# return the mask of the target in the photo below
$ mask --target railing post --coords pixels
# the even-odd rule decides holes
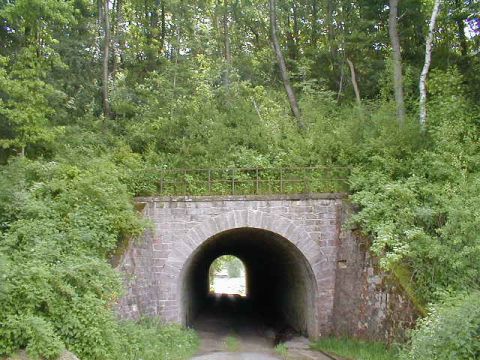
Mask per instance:
[[[258,196],[259,192],[259,170],[257,166],[256,171],[256,193]]]
[[[280,193],[283,194],[283,168],[280,168]]]
[[[187,180],[187,171],[185,168],[184,173],[184,180],[183,178],[184,184],[184,195],[186,196],[188,192],[187,185],[188,187]]]
[[[306,191],[305,191],[307,194],[311,192],[310,191],[311,180],[309,172],[312,169],[306,168],[305,169],[305,175]]]
[[[235,170],[236,169],[232,168],[232,193],[230,194],[235,195]]]
[[[308,191],[307,190],[307,183],[306,170],[307,169],[303,168],[302,174],[303,180],[303,192],[305,195]]]
[[[312,186],[313,184],[313,180],[312,175],[313,177],[313,172],[311,168],[308,169],[307,187],[308,193],[311,193],[313,190]]]
[[[161,170],[160,175],[160,195],[163,195],[163,188],[164,176],[164,172],[165,171]]]
[[[208,169],[208,194],[206,195],[210,195],[211,193],[211,169]]]

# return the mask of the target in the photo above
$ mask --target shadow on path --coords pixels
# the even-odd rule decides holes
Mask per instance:
[[[288,333],[288,325],[275,322],[274,314],[270,314],[268,309],[259,310],[248,298],[236,295],[210,294],[205,307],[193,323],[193,327],[200,335],[201,343],[198,356],[192,359],[197,360],[269,360],[282,359],[275,351],[274,346],[280,340],[285,341],[293,347],[288,353],[288,360],[330,360],[332,359],[319,353],[308,350],[308,340]]]
[[[193,327],[198,333],[201,339],[201,344],[200,353],[203,354],[212,352],[227,351],[250,351],[270,353],[274,353],[275,329],[272,323],[270,316],[256,309],[248,298],[235,295],[213,294],[208,297],[206,306],[193,323]]]

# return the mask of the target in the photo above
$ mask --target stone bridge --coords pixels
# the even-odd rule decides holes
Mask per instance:
[[[248,296],[261,311],[270,311],[299,332],[312,337],[328,334],[359,336],[378,339],[388,339],[398,335],[399,329],[415,321],[412,306],[399,288],[377,269],[375,260],[368,253],[364,242],[343,226],[350,210],[344,195],[335,193],[291,196],[161,197],[138,198],[137,203],[144,216],[152,221],[153,227],[140,238],[130,240],[117,262],[118,268],[124,273],[127,292],[117,305],[121,318],[137,319],[141,316],[155,316],[167,322],[173,322],[190,326],[205,304],[208,293],[208,273],[211,263],[221,255],[234,255],[241,259],[246,267]]]

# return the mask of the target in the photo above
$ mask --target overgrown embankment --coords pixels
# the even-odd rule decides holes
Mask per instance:
[[[185,359],[195,351],[197,340],[194,334],[176,327],[166,327],[150,322],[139,324],[117,322],[111,307],[122,292],[120,275],[110,266],[108,259],[122,237],[139,234],[145,225],[133,209],[132,196],[120,179],[122,171],[108,156],[86,151],[85,153],[66,150],[62,156],[48,161],[41,160],[15,159],[1,169],[0,183],[1,269],[0,297],[2,308],[0,315],[0,354],[10,354],[19,349],[26,349],[30,356],[54,359],[66,348],[82,359],[156,359],[161,356],[166,359]]]

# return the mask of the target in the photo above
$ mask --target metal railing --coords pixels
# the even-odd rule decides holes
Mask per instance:
[[[343,167],[328,167],[301,167],[279,168],[236,168],[214,169],[167,169],[161,170],[160,177],[158,184],[159,195],[167,196],[190,195],[258,195],[342,192],[347,190],[348,169]]]

